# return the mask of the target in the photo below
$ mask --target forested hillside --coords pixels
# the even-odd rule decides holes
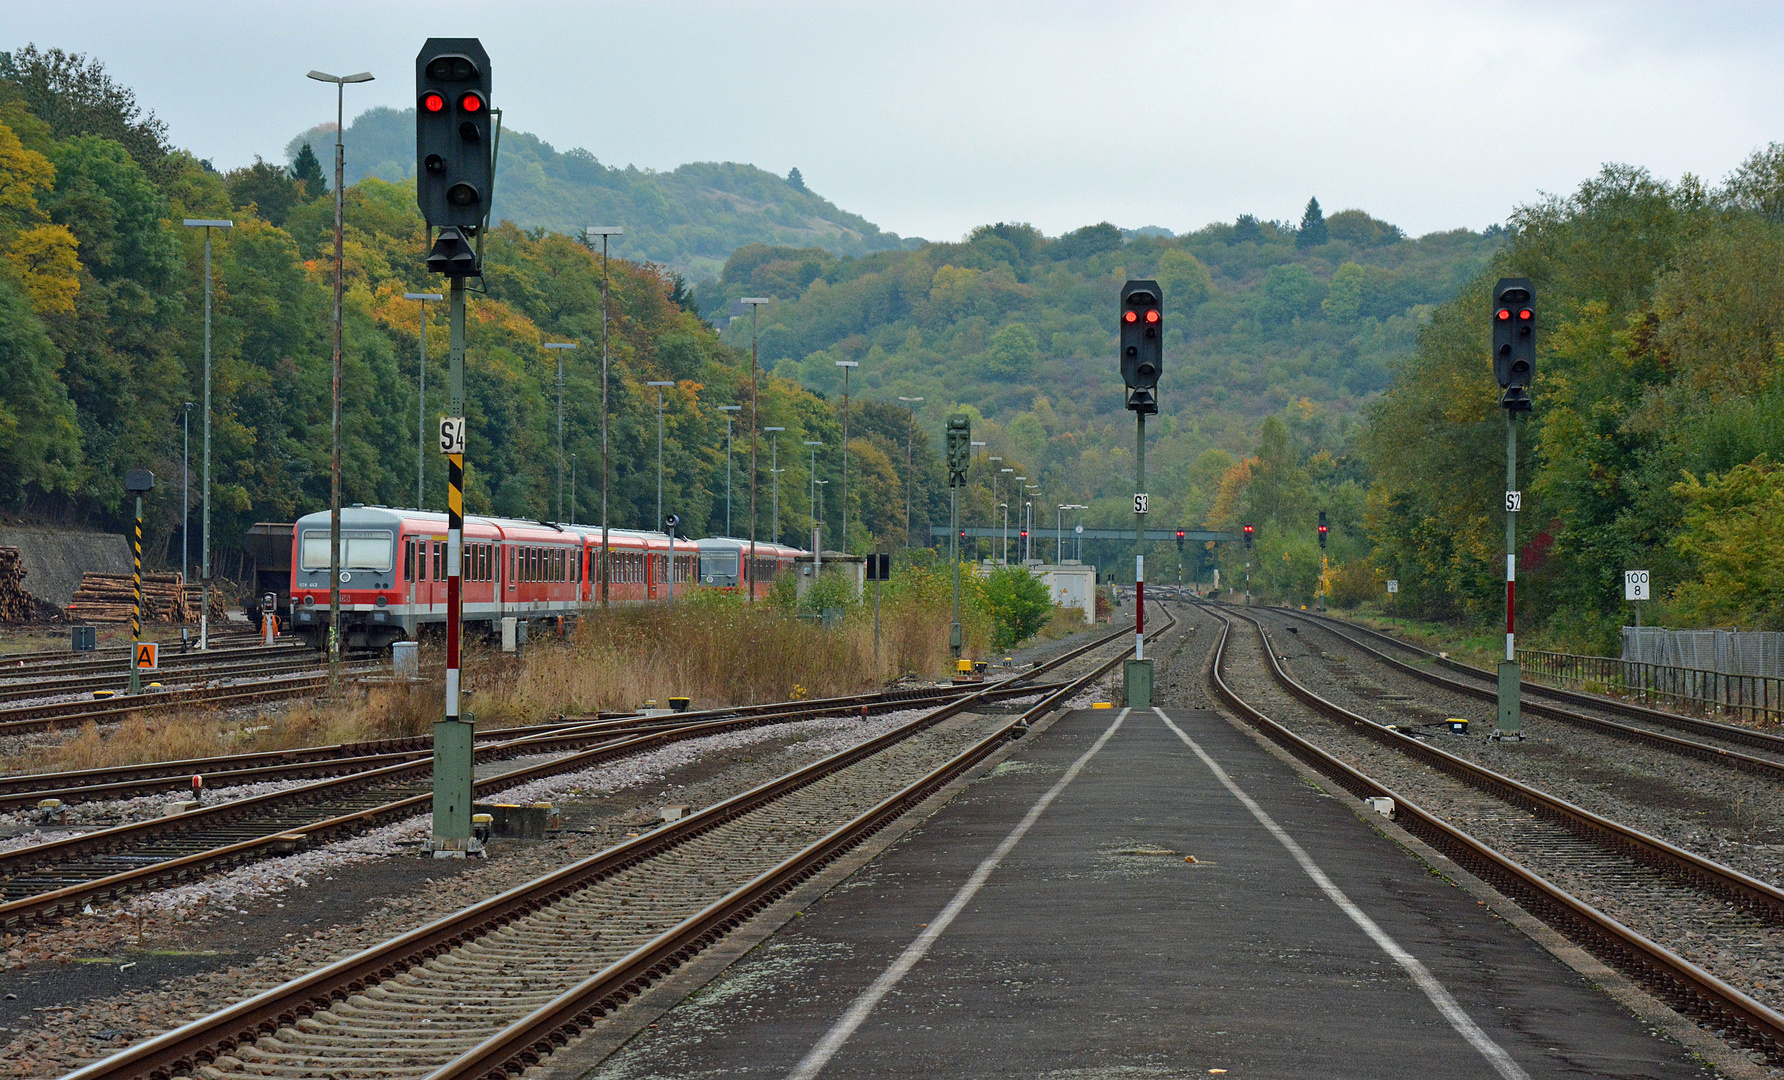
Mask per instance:
[[[1325,216],[1315,201],[1296,225],[1244,218],[1179,237],[1097,223],[1052,240],[1028,225],[984,225],[960,243],[928,243],[914,251],[840,257],[815,248],[744,247],[729,260],[719,281],[697,291],[702,311],[722,315],[744,294],[778,298],[760,314],[759,348],[777,372],[832,396],[842,389],[838,360],[855,360],[853,392],[883,400],[924,396],[921,418],[935,428],[957,408],[975,414],[974,435],[1045,489],[1039,499],[1050,531],[1057,503],[1098,501],[1091,520],[1131,524],[1133,421],[1125,410],[1115,356],[1113,312],[1124,279],[1157,277],[1166,292],[1166,364],[1159,417],[1149,426],[1149,478],[1158,526],[1203,524],[1264,416],[1287,415],[1307,453],[1324,452],[1335,475],[1362,478],[1344,450],[1360,406],[1387,386],[1394,362],[1409,353],[1430,313],[1482,270],[1501,238],[1461,230],[1414,239],[1357,209]],[[968,500],[975,522],[990,514],[989,488]],[[732,321],[725,340],[748,345],[749,319]]]
[[[203,231],[181,227],[182,218],[233,218],[236,227],[214,235],[214,546],[230,554],[244,525],[325,509],[329,493],[332,199],[308,179],[265,164],[221,175],[168,144],[164,127],[93,61],[28,47],[0,57],[0,506],[15,516],[124,528],[123,472],[147,466],[159,477],[147,511],[151,561],[178,562],[183,403],[203,401]],[[600,257],[570,237],[503,225],[489,235],[487,291],[470,299],[467,375],[470,429],[467,502],[472,511],[555,518],[555,362],[542,341],[580,341],[566,356],[565,429],[581,521],[598,514]],[[662,268],[616,259],[612,265],[614,525],[647,528],[656,520],[657,399],[647,380],[674,379],[665,410],[664,501],[695,535],[722,531],[726,472],[723,405],[747,401],[748,354],[722,344]],[[414,503],[420,306],[401,295],[443,285],[423,272],[424,232],[411,187],[369,177],[347,191],[343,484],[348,502]],[[837,408],[782,376],[762,379],[761,423],[782,427],[782,533],[803,534],[810,512],[806,438],[825,442],[817,466],[826,478],[840,473],[841,431]],[[894,541],[902,537],[905,415],[882,406],[855,412],[852,449],[866,477],[850,489],[857,526]],[[444,410],[446,332],[443,305],[429,305],[429,417]],[[915,441],[918,528],[945,499],[922,431]],[[734,463],[734,531],[747,532],[748,443],[740,438]],[[761,450],[760,535],[771,534],[768,443]],[[430,447],[425,502],[442,507],[445,477]],[[202,414],[192,411],[193,504],[197,504]],[[837,522],[841,485],[819,488]]]
[[[1439,310],[1389,392],[1371,412],[1367,457],[1375,476],[1367,514],[1378,569],[1400,577],[1403,600],[1434,616],[1491,612],[1502,600],[1503,518],[1498,508],[1503,475],[1504,424],[1487,361],[1489,287],[1498,276],[1529,276],[1537,287],[1541,325],[1534,411],[1522,425],[1519,603],[1561,644],[1581,649],[1615,649],[1616,627],[1629,617],[1620,586],[1624,569],[1653,570],[1656,598],[1647,621],[1678,626],[1707,625],[1784,628],[1784,363],[1784,147],[1773,143],[1713,189],[1690,176],[1671,184],[1638,168],[1613,165],[1572,193],[1517,210],[1509,242],[1483,274]]]
[[[494,203],[494,218],[572,235],[591,225],[622,225],[627,231],[610,242],[610,252],[627,258],[661,263],[692,282],[715,276],[733,250],[751,242],[819,247],[842,255],[903,248],[908,243],[809,191],[796,169],[784,178],[746,164],[704,162],[684,165],[670,172],[604,165],[591,152],[579,148],[561,152],[532,134],[511,129],[502,131]],[[396,184],[413,179],[415,164],[415,111],[375,108],[352,120],[343,136],[349,185],[371,176]],[[286,148],[287,160],[297,160],[306,145],[332,171],[333,123],[296,136]]]

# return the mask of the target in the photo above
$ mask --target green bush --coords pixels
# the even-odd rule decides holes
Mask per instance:
[[[1010,647],[1035,635],[1046,625],[1052,613],[1053,606],[1046,586],[1025,567],[1000,567],[979,584],[979,599],[995,623],[995,647],[1000,649]]]

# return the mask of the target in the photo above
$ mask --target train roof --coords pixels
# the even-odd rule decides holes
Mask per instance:
[[[342,528],[397,527],[406,522],[437,526],[437,531],[445,533],[449,518],[444,512],[360,504],[341,508]],[[465,524],[490,527],[502,533],[548,534],[598,540],[601,530],[599,525],[571,524],[466,514]],[[643,542],[648,546],[667,545],[670,537],[664,532],[614,528],[608,528],[610,538]],[[311,528],[329,521],[330,511],[322,510],[300,517],[294,525],[281,527],[288,530]],[[676,537],[677,547],[683,547],[697,543],[690,538]]]

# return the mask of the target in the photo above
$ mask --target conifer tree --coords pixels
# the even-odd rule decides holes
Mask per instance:
[[[310,144],[305,142],[294,158],[290,169],[292,179],[304,185],[304,194],[310,198],[315,198],[327,193],[328,187],[319,161]]]
[[[808,190],[803,179],[801,171],[797,167],[793,167],[790,171],[787,177],[788,184],[796,190],[803,192]]]
[[[1297,247],[1310,247],[1325,244],[1328,239],[1328,231],[1322,210],[1316,198],[1310,198],[1297,231]]]

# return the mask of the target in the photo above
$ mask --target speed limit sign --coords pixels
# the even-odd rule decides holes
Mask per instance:
[[[1625,601],[1645,601],[1650,599],[1650,572],[1646,570],[1629,570],[1624,573],[1625,583]]]
[[[461,455],[465,453],[466,431],[466,422],[464,417],[440,417],[439,436],[440,453],[444,455]]]

